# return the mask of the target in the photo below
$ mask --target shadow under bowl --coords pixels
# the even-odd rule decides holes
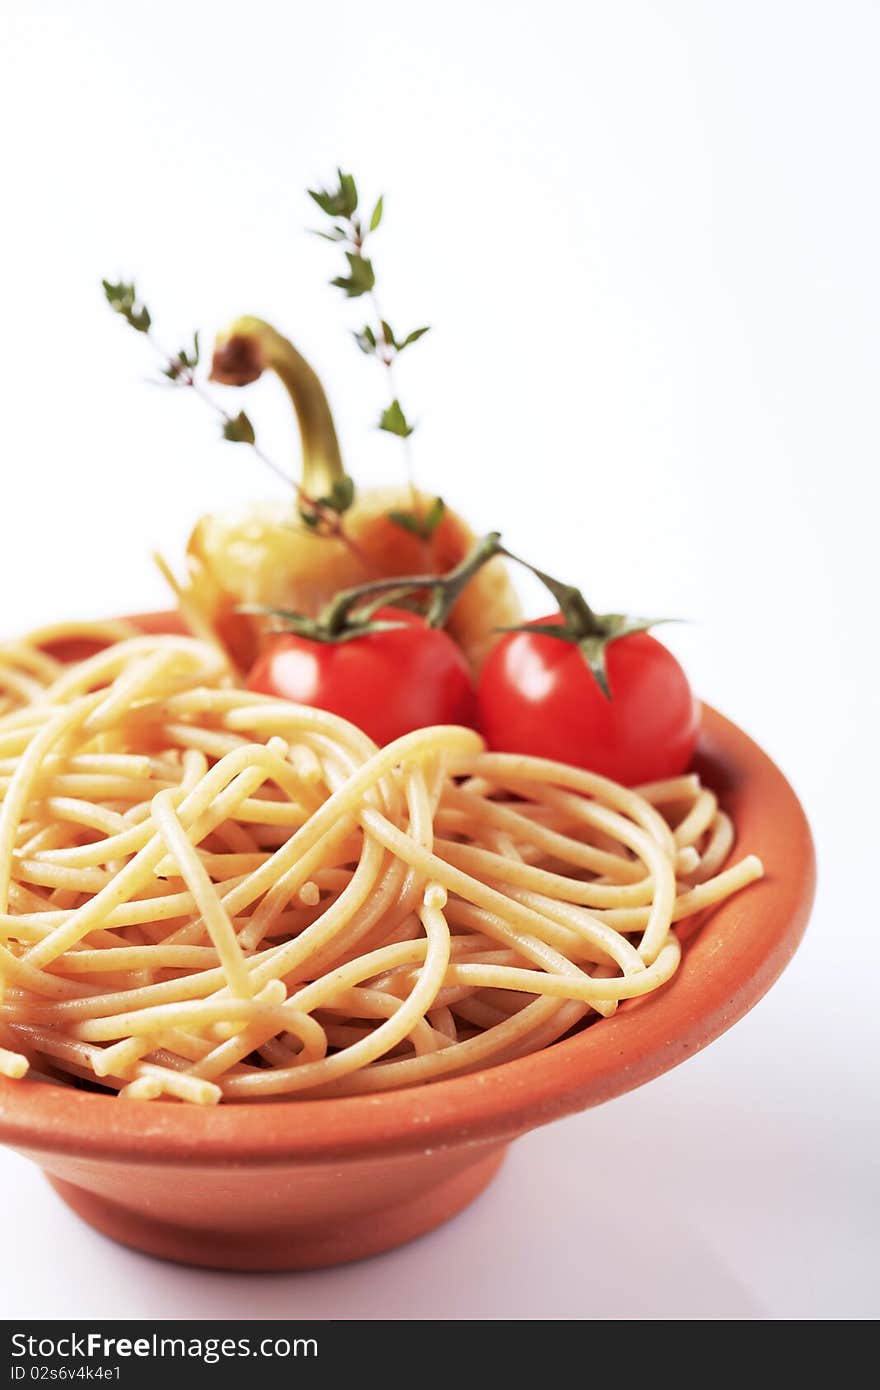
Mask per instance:
[[[815,885],[814,847],[803,811],[786,779],[755,743],[717,712],[705,706],[696,767],[721,796],[737,827],[736,856],[758,853],[767,876],[707,913],[689,937],[678,974],[656,993],[533,1055],[461,1077],[376,1096],[224,1105],[204,1109],[172,1102],[138,1102],[32,1080],[0,1080],[0,1139],[40,1165],[61,1197],[92,1226],[127,1245],[167,1259],[217,1268],[268,1270],[315,1268],[375,1254],[425,1233],[467,1205],[492,1180],[509,1142],[530,1129],[619,1096],[677,1065],[726,1031],[764,995],[790,960],[806,926]]]

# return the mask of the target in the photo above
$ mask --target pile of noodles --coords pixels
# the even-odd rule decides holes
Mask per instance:
[[[635,790],[563,764],[486,751],[477,733],[459,727],[424,728],[379,751],[358,729],[333,715],[236,689],[222,655],[208,642],[172,636],[130,636],[116,624],[87,633],[109,644],[88,660],[66,666],[50,655],[51,632],[0,647],[0,1071],[96,1083],[132,1098],[172,1097],[201,1104],[268,1097],[351,1095],[419,1084],[501,1063],[545,1047],[580,1024],[660,987],[675,973],[681,954],[674,926],[761,876],[761,862],[752,856],[725,868],[734,840],[732,823],[693,774]]]

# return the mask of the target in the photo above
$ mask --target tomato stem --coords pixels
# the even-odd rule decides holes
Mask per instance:
[[[611,642],[629,634],[646,630],[658,623],[670,620],[633,617],[621,614],[598,614],[590,606],[578,588],[558,580],[502,547],[499,553],[527,569],[539,579],[553,596],[559,607],[561,623],[528,623],[500,630],[507,631],[536,631],[576,645],[605,697],[610,701],[612,697],[607,670],[607,648]]]
[[[459,564],[443,576],[425,574],[375,580],[338,592],[315,619],[285,610],[250,608],[246,611],[269,613],[281,619],[287,628],[319,641],[336,643],[395,625],[387,620],[376,620],[375,615],[382,606],[392,606],[427,591],[424,618],[430,627],[442,627],[466,585],[491,558],[501,556],[528,569],[544,584],[559,606],[560,622],[528,623],[498,630],[539,632],[576,645],[607,699],[611,700],[606,661],[607,646],[616,639],[649,628],[663,619],[635,618],[620,614],[597,614],[576,587],[563,583],[506,549],[498,532],[491,532],[479,539]]]
[[[341,633],[364,599],[379,595],[379,602],[372,605],[367,613],[358,615],[359,620],[372,615],[376,607],[406,598],[425,590],[431,591],[425,615],[429,627],[442,627],[462,591],[481,567],[492,557],[502,552],[499,533],[493,531],[477,542],[459,564],[443,576],[427,574],[372,581],[337,593],[315,621],[330,634]]]
[[[593,611],[579,589],[566,583],[561,582],[503,547],[502,552],[506,558],[522,566],[535,575],[554,597],[559,606],[560,612],[572,634],[576,629],[580,637],[602,636],[605,632],[604,619]]]

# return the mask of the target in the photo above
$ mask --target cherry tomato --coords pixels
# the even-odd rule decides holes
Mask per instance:
[[[338,643],[329,643],[292,633],[278,636],[257,660],[246,682],[250,689],[335,713],[355,724],[381,746],[410,731],[435,724],[476,724],[476,702],[470,671],[463,653],[445,631],[429,628],[421,616],[402,609],[382,608],[373,617],[398,623],[400,627],[373,632]]]
[[[607,671],[612,700],[607,699],[576,645],[556,637],[526,630],[505,635],[492,651],[478,682],[479,725],[491,749],[539,756],[583,767],[629,785],[677,776],[690,766],[698,730],[698,707],[683,669],[669,650],[646,632],[633,633],[611,641],[606,648]],[[538,621],[545,623],[561,623],[559,614]]]

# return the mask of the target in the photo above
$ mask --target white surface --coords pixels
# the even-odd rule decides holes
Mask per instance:
[[[583,582],[599,606],[688,615],[694,624],[667,632],[702,693],[753,733],[786,769],[804,799],[820,848],[820,890],[811,930],[790,971],[750,1017],[704,1053],[639,1093],[521,1140],[493,1189],[445,1230],[381,1260],[315,1275],[241,1278],[168,1268],[115,1247],[76,1222],[27,1163],[2,1151],[0,1175],[16,1197],[5,1213],[0,1303],[6,1316],[300,1316],[837,1318],[878,1316],[878,1048],[876,887],[877,661],[876,616],[878,209],[876,171],[878,10],[869,3],[468,4],[333,6],[53,4],[6,0],[0,97],[7,206],[2,225],[3,538],[0,567],[3,632],[64,615],[110,613],[164,602],[147,551],[177,556],[195,515],[273,487],[246,451],[214,442],[214,424],[195,403],[142,385],[151,363],[142,343],[100,304],[99,277],[134,273],[167,340],[241,312],[265,312],[301,342],[329,383],[350,468],[365,482],[396,475],[396,442],[371,431],[383,388],[344,333],[359,315],[323,283],[336,271],[334,249],[301,233],[314,220],[300,189],[345,161],[371,191],[389,193],[375,256],[389,318],[436,327],[404,364],[404,401],[423,424],[415,440],[421,477],[538,561]],[[278,458],[292,450],[290,421],[272,382],[245,402]]]

